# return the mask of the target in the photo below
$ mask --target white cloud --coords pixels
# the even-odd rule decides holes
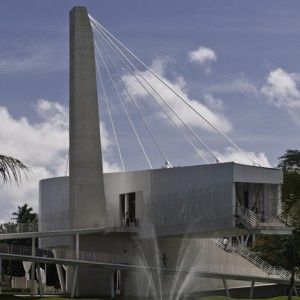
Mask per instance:
[[[201,64],[207,63],[207,62],[211,61],[215,61],[217,60],[217,56],[214,50],[213,49],[201,46],[197,50],[188,52],[188,55],[191,62],[197,62]]]
[[[188,125],[213,131],[213,129],[185,104],[169,89],[148,71],[141,72],[145,78],[161,96],[178,114]],[[232,130],[232,126],[229,120],[225,116],[222,111],[214,111],[202,103],[197,99],[190,98],[185,88],[185,83],[184,78],[180,76],[172,82],[165,77],[160,75],[169,86],[170,86],[196,110],[215,126],[227,133]],[[123,79],[131,95],[139,101],[145,101],[144,104],[150,101],[149,99],[149,95],[145,89],[138,83],[132,74],[125,74]],[[160,74],[163,74],[163,63],[156,60],[154,62],[155,67],[160,70]],[[141,79],[143,83],[158,100],[161,104],[162,102],[152,90],[148,87],[146,82]],[[161,111],[157,116],[162,117]]]
[[[249,165],[253,165],[253,162],[252,162],[244,155],[242,153],[231,147],[228,147],[224,153],[219,152],[215,152],[216,156],[220,159],[221,162],[234,162]],[[259,163],[261,165],[265,167],[270,167],[270,164],[267,157],[266,157],[265,153],[259,152],[261,153],[249,152],[245,151],[246,154],[255,161]]]
[[[11,184],[0,186],[0,220],[7,220],[12,212],[21,204],[27,203],[37,209],[38,199],[38,183],[40,179],[57,176],[64,176],[67,168],[68,140],[68,112],[67,108],[56,102],[40,99],[34,107],[36,113],[40,120],[34,123],[24,117],[19,119],[13,117],[4,106],[0,106],[0,118],[1,122],[0,131],[0,149],[1,153],[15,157],[19,159],[27,165],[31,170],[28,175],[28,179],[24,179],[19,186]],[[103,165],[106,172],[120,170],[116,164],[110,164],[107,159],[109,155],[109,149],[112,144],[106,131],[105,127],[101,123],[101,138],[104,157]]]
[[[284,69],[278,68],[269,73],[266,83],[262,86],[261,91],[266,98],[268,102],[276,107],[281,108],[287,111],[290,115],[292,119],[296,124],[300,126],[300,92],[297,83],[299,83],[300,78],[299,74],[287,73]]]
[[[258,93],[257,89],[253,83],[251,82],[246,78],[240,77],[242,78],[235,79],[231,81],[219,83],[216,83],[208,87],[207,90],[208,92],[219,93],[241,93],[248,96],[248,97],[252,98],[253,96],[258,97],[259,91]]]
[[[203,66],[206,66],[205,71],[206,73],[210,73],[211,71],[209,64],[210,62],[215,61],[217,60],[217,56],[215,51],[213,49],[201,46],[197,49],[197,50],[188,52],[188,55],[190,62],[195,62]]]
[[[40,71],[47,72],[55,70],[65,70],[68,66],[63,62],[66,58],[66,54],[61,51],[60,45],[56,46],[52,44],[51,46],[41,45],[40,46],[36,45],[25,46],[23,45],[13,45],[10,49],[6,50],[0,50],[0,72],[5,74],[10,73],[20,72],[27,71]]]
[[[211,110],[222,112],[224,110],[224,106],[223,101],[219,98],[217,98],[210,94],[206,94],[205,96],[204,94],[204,101],[205,101]]]

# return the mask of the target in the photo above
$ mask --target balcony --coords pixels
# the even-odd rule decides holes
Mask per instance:
[[[236,226],[245,228],[253,233],[266,234],[291,234],[293,229],[289,220],[282,217],[282,212],[279,207],[274,215],[270,214],[266,215],[264,212],[260,213],[259,212],[255,212],[241,205],[237,205],[235,217],[236,221]]]

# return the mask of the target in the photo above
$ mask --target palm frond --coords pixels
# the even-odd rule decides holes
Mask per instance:
[[[1,155],[0,153],[0,176],[2,179],[4,183],[13,180],[18,184],[21,180],[22,178],[22,174],[26,176],[26,172],[30,169],[19,160],[15,158],[9,156]]]

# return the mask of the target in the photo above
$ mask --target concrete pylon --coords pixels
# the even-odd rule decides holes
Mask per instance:
[[[69,130],[69,171],[70,169],[69,182],[70,216],[70,225],[77,228],[81,227],[98,226],[106,225],[106,211],[104,187],[99,121],[99,116],[96,79],[94,47],[93,35],[86,7],[76,6],[70,12],[70,73]]]

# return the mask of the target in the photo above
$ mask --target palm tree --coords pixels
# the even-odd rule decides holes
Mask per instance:
[[[19,224],[33,223],[37,221],[37,214],[33,212],[33,208],[28,206],[29,205],[25,203],[23,206],[18,206],[18,211],[13,213],[12,215],[15,216],[11,219],[16,220],[16,222]]]
[[[21,176],[26,173],[27,170],[28,172],[28,167],[25,165],[19,160],[15,158],[9,156],[3,155],[0,154],[0,176],[4,183],[13,179],[17,184],[21,181]]]

